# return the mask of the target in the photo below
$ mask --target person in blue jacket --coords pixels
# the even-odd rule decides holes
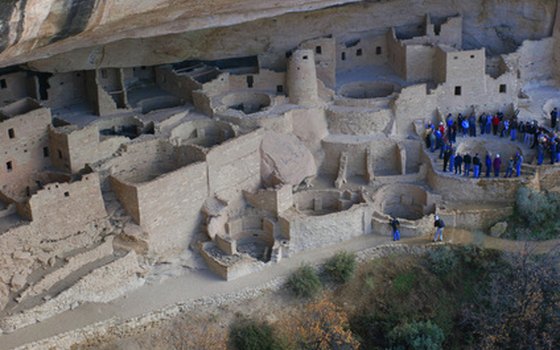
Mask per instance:
[[[516,177],[519,177],[521,174],[521,168],[523,161],[523,157],[518,151],[516,154],[515,161]]]
[[[490,152],[487,152],[485,158],[486,173],[486,177],[489,178],[491,173],[492,167],[492,158]]]

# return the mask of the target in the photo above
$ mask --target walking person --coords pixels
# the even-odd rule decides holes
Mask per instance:
[[[393,241],[399,241],[400,239],[400,232],[398,228],[400,225],[400,223],[397,218],[393,217],[392,216],[389,224],[391,225],[393,237]]]
[[[554,131],[556,128],[558,114],[557,107],[554,107],[552,111],[550,112],[551,120],[551,127]]]
[[[436,229],[436,230],[433,241],[435,242],[439,240],[439,241],[443,241],[443,228],[445,227],[445,223],[444,222],[440,217],[436,215],[435,217],[434,226]]]

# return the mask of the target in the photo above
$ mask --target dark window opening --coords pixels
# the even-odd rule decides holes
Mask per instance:
[[[252,75],[248,75],[246,79],[248,88],[253,88],[254,81],[254,77]]]
[[[67,197],[69,197],[69,192],[64,192],[64,196]]]
[[[320,46],[316,46],[315,50],[316,54],[322,54],[322,47]]]
[[[52,74],[48,73],[38,73],[37,75],[39,86],[39,99],[43,101],[48,100],[48,89],[50,89],[50,85],[49,85],[48,81]]]
[[[49,151],[48,147],[44,147],[43,150],[43,156],[44,158],[48,158],[49,156]]]
[[[5,89],[7,88],[7,84],[6,79],[0,79],[0,87],[1,89]]]
[[[376,49],[376,53],[377,55],[381,55],[382,53],[382,48],[381,46],[377,46]]]
[[[285,55],[287,57],[285,58],[290,58],[292,56],[292,52],[291,51],[287,51]]]
[[[10,139],[14,139],[15,137],[15,132],[13,128],[9,128],[11,129],[8,129],[8,135]]]
[[[470,58],[473,59],[475,58],[475,55],[470,55]]]
[[[61,150],[57,150],[59,160],[60,159],[64,158],[63,157],[62,152]]]
[[[13,170],[13,166],[12,161],[8,161],[6,164],[6,168],[8,172],[11,172]]]
[[[439,24],[435,24],[434,27],[434,34],[437,36],[439,36],[441,32],[441,25]]]
[[[499,87],[499,92],[502,93],[506,93],[507,89],[507,88],[506,84],[500,84]]]
[[[458,56],[454,56],[454,59],[458,59]]]
[[[305,60],[309,59],[308,58],[308,56],[303,56],[302,58]]]
[[[284,92],[283,85],[277,85],[276,88],[277,93],[282,93]]]
[[[344,60],[346,59],[346,54],[347,53],[343,52],[341,54],[341,60],[345,61]]]
[[[461,86],[455,86],[455,89],[454,93],[456,96],[460,96],[462,92]]]
[[[358,56],[362,56],[363,51],[361,50],[363,49],[357,49],[356,54]]]

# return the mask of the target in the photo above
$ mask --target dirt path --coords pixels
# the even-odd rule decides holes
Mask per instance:
[[[377,235],[364,236],[329,247],[301,253],[259,272],[229,282],[223,281],[207,270],[187,270],[177,276],[171,277],[159,283],[148,284],[108,304],[98,304],[88,303],[39,323],[23,328],[12,333],[0,336],[0,350],[9,349],[112,318],[123,320],[158,310],[176,303],[185,302],[203,297],[235,292],[254,286],[262,285],[277,277],[286,275],[305,262],[319,263],[340,250],[355,251],[363,250],[383,244],[390,243],[390,238]],[[493,238],[482,234],[473,234],[467,231],[448,229],[444,234],[446,241],[453,244],[464,244],[475,243],[485,247],[513,251],[523,249],[524,243]],[[560,240],[533,243],[538,251],[546,251],[559,244]],[[415,237],[401,240],[402,244],[425,244],[432,237]]]

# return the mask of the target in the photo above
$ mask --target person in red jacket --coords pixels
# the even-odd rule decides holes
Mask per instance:
[[[497,135],[498,129],[499,123],[500,125],[500,120],[497,114],[492,118],[493,135]]]

